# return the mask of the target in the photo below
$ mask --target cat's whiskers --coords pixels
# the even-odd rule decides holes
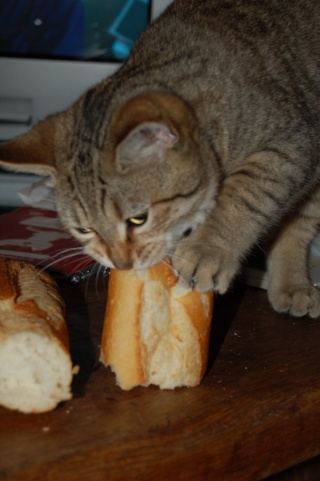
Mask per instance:
[[[96,289],[97,295],[99,292],[98,285],[99,279],[101,275],[102,271],[104,273],[106,269],[103,265],[99,264],[96,273]],[[105,275],[104,277],[104,283],[105,281]]]
[[[91,267],[89,274],[85,279],[84,281],[85,287],[84,291],[85,297],[86,299],[88,296],[89,284],[95,274],[96,274],[97,268],[97,266],[99,270],[101,265],[100,263],[96,261]],[[96,281],[96,286],[97,286],[97,282]],[[97,291],[97,287],[96,288]]]
[[[49,264],[47,263],[40,270],[40,273],[51,268],[61,262],[66,261],[66,265],[67,265],[74,261],[74,258],[79,255],[83,255],[83,251],[81,246],[74,248],[67,248],[57,252],[51,256],[46,258],[46,261],[53,259]],[[79,261],[78,268],[82,267],[86,264],[86,260],[91,256],[87,255]],[[40,266],[39,262],[36,266]]]

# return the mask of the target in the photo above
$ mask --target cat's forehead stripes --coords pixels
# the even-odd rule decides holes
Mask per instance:
[[[104,187],[100,187],[99,191],[97,192],[100,194],[99,197],[99,206],[102,212],[103,211],[104,211],[106,203],[107,195],[107,189]]]
[[[97,87],[88,90],[80,100],[76,128],[75,130],[77,138],[86,144],[92,145],[101,150],[105,144],[105,141],[107,133],[107,127],[110,122],[110,112],[108,108],[115,96],[115,93],[123,82],[121,76],[117,81],[117,76],[113,76],[112,80],[109,78],[107,79]]]
[[[179,191],[173,195],[169,197],[160,198],[160,199],[154,201],[153,204],[155,206],[158,204],[171,203],[175,200],[180,199],[186,199],[191,198],[197,194],[200,190],[202,185],[199,181],[195,187],[192,186],[192,190],[190,190],[187,192],[183,192]]]
[[[145,203],[138,203],[128,199],[128,200],[120,202],[116,199],[112,199],[111,204],[112,202],[112,207],[115,216],[118,222],[126,223],[130,218],[140,217],[142,215],[147,214],[150,208],[150,204],[146,205]]]

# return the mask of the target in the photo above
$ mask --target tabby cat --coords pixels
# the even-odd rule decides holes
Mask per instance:
[[[306,264],[309,245],[316,234],[320,223],[320,165],[319,160],[320,124],[320,0],[176,0],[138,39],[129,58],[115,74],[87,92],[67,110],[47,118],[26,134],[3,145],[0,154],[4,167],[18,171],[31,172],[50,177],[56,192],[57,210],[66,229],[83,244],[84,250],[104,266],[141,269],[158,262],[169,255],[182,280],[201,290],[213,289],[222,294],[226,292],[251,248],[276,226],[277,236],[268,251],[269,299],[276,311],[315,317],[320,316],[320,291],[310,284]]]

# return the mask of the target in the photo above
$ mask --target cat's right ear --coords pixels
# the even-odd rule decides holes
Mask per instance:
[[[53,181],[56,175],[54,148],[54,135],[56,127],[57,116],[53,115],[38,124],[26,133],[0,145],[0,166],[7,170],[17,172],[30,173],[47,177],[51,177]]]
[[[139,162],[144,162],[152,158],[162,161],[165,157],[167,150],[173,147],[173,146],[177,141],[177,134],[173,133],[166,123],[158,122],[142,122],[130,132],[120,143],[116,149],[116,163],[119,170],[123,172],[130,166]]]

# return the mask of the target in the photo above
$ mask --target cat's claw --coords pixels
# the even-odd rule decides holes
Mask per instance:
[[[201,292],[212,290],[221,294],[227,292],[233,279],[238,272],[239,264],[231,253],[213,245],[205,248],[199,247],[199,243],[194,245],[184,242],[178,246],[173,257],[173,267],[177,270],[183,281],[190,285],[195,289]]]

